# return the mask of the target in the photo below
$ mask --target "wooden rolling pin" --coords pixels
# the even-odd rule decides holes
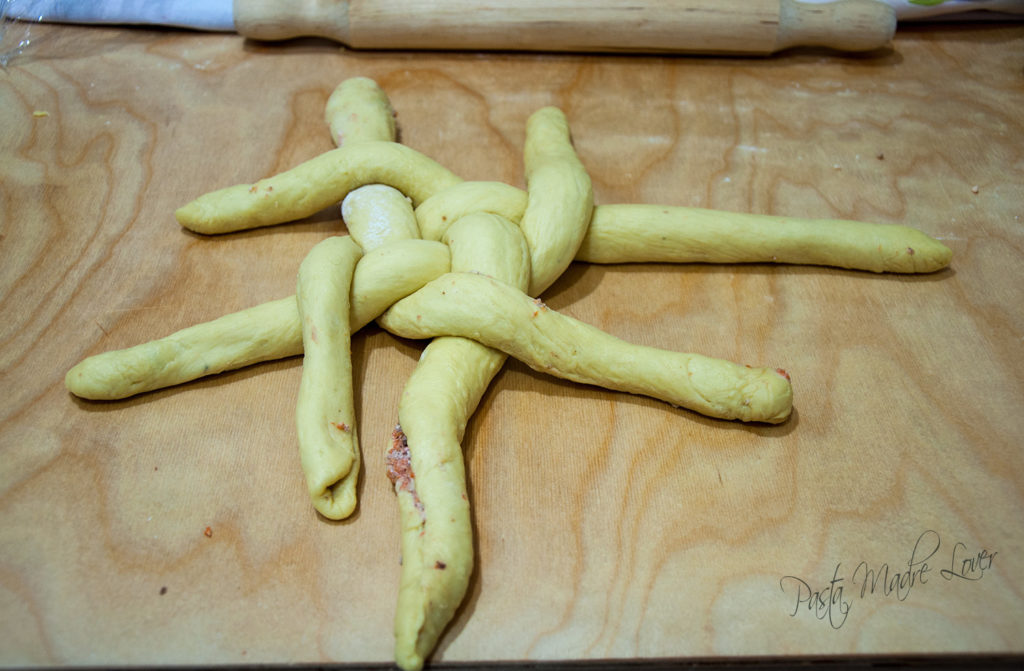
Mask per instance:
[[[784,0],[499,0],[483,3],[465,0],[234,0],[235,28],[241,35],[260,40],[280,40],[304,36],[326,37],[357,49],[481,50],[767,54],[795,46],[814,46],[846,51],[868,51],[888,46],[896,29],[896,16],[891,6],[877,0],[841,0],[824,4]]]

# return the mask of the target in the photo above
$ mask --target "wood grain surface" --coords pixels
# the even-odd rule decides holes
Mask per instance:
[[[558,381],[510,361],[485,396],[465,438],[478,565],[465,603],[439,645],[435,662],[696,658],[742,656],[1024,652],[1024,223],[1024,26],[1012,24],[900,28],[892,50],[854,58],[803,49],[767,59],[347,51],[314,39],[267,46],[230,35],[106,28],[35,26],[31,46],[0,77],[0,664],[37,665],[389,662],[399,567],[398,510],[382,467],[399,395],[422,346],[371,326],[352,340],[359,428],[365,462],[358,513],[342,524],[318,518],[308,501],[298,459],[293,413],[302,359],[269,363],[118,402],[81,402],[64,390],[63,373],[85,356],[150,340],[197,322],[293,293],[298,262],[317,241],[345,230],[336,207],[297,223],[217,237],[189,234],[174,222],[174,210],[206,191],[274,174],[332,147],[323,108],[332,89],[348,76],[373,76],[393,99],[403,141],[465,177],[523,185],[521,152],[527,116],[544,104],[563,109],[600,203],[645,202],[793,216],[845,218],[915,226],[954,249],[952,268],[928,276],[895,276],[814,267],[678,265],[574,266],[543,296],[548,305],[633,342],[786,368],[793,378],[796,412],[779,427],[712,420],[659,402]]]

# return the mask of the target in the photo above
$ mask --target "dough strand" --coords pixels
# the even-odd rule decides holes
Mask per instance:
[[[304,356],[296,409],[296,423],[301,463],[315,509],[329,519],[343,519],[352,513],[356,505],[356,489],[360,462],[353,397],[349,313],[350,288],[355,268],[363,250],[349,237],[333,236],[315,245],[301,263],[298,275],[296,299],[301,326]]]
[[[397,136],[395,113],[386,94],[373,79],[363,77],[354,77],[345,80],[334,89],[325,106],[325,118],[335,145],[339,147],[355,142],[372,141],[395,141]]]
[[[78,397],[93,400],[115,400],[176,385],[266,361],[300,355],[304,350],[295,295],[268,302],[185,328],[158,339],[123,349],[111,350],[85,358],[69,370],[65,377],[65,386]],[[396,301],[410,294],[450,269],[450,255],[447,245],[440,242],[408,240],[393,243],[365,254],[356,266],[352,282],[350,325],[353,333],[375,319]]]
[[[528,294],[538,297],[558,278],[571,262],[585,234],[593,209],[593,195],[591,181],[572,147],[568,123],[560,109],[547,107],[536,112],[528,119],[524,152],[528,197],[525,211],[519,223],[528,244],[531,256],[531,278]]]
[[[628,204],[595,206],[592,182],[574,148],[566,116],[554,106],[540,109],[528,119],[524,149],[526,190],[496,182],[467,182],[428,157],[399,143],[394,111],[384,91],[373,80],[359,76],[343,81],[331,94],[323,113],[337,148],[271,177],[210,192],[176,210],[177,222],[196,233],[218,234],[295,221],[339,203],[349,235],[331,237],[317,244],[300,264],[294,295],[183,329],[160,339],[86,358],[66,373],[65,384],[74,395],[90,399],[118,399],[272,359],[305,354],[295,416],[302,467],[314,507],[327,518],[342,519],[354,511],[361,460],[354,407],[350,336],[372,320],[402,338],[430,339],[404,389],[386,463],[399,505],[403,562],[395,619],[395,660],[403,670],[419,671],[465,597],[473,569],[473,541],[462,441],[466,425],[508,355],[537,370],[580,383],[649,396],[714,418],[779,424],[791,416],[793,389],[786,371],[631,344],[549,308],[538,298],[574,260],[595,263],[784,263],[822,265],[875,272],[928,273],[948,266],[952,252],[942,243],[911,227],[849,221],[742,214],[695,208]]]
[[[326,152],[286,171],[251,184],[235,185],[205,194],[176,211],[176,218],[182,226],[198,233],[218,234],[289,222],[309,216],[343,200],[348,193],[363,185],[381,183],[395,187],[418,204],[438,191],[458,183],[460,179],[444,167],[415,150],[393,142],[363,141],[348,144]]]
[[[565,117],[555,108],[544,108],[530,117],[525,160],[531,175],[559,162],[572,166],[576,179],[566,178],[561,185],[544,179],[545,191],[533,196],[534,209],[580,213],[592,207],[581,232],[574,226],[558,232],[574,251],[569,259],[551,257],[544,236],[534,231],[530,215],[523,229],[533,251],[535,279],[528,292],[537,296],[571,259],[596,263],[691,262],[734,263],[767,262],[830,266],[875,272],[928,273],[947,267],[953,254],[944,244],[911,227],[834,219],[814,219],[738,213],[698,208],[635,204],[594,205],[589,178],[572,149]],[[428,157],[395,142],[394,111],[383,91],[369,78],[352,78],[341,83],[329,99],[325,114],[338,147],[282,173],[251,184],[238,185],[206,193],[175,212],[180,225],[199,233],[216,234],[284,223],[303,218],[344,199],[351,191],[368,184],[386,184],[405,194],[417,207],[416,215],[423,239],[440,240],[447,226],[469,212],[486,211],[520,224],[527,208],[527,193],[504,183],[464,181]]]
[[[675,263],[779,263],[829,266],[882,273],[930,273],[948,266],[952,251],[940,242],[911,227],[832,219],[813,219],[733,213],[697,208],[623,204],[597,207],[576,259],[594,263],[623,263],[652,262]]]
[[[341,212],[350,234],[366,252],[394,241],[420,238],[419,230],[411,202],[398,190],[384,184],[373,184],[360,187],[347,195],[342,203]]]
[[[499,349],[534,369],[572,381],[653,397],[712,417],[772,423],[782,422],[791,414],[792,390],[788,377],[777,369],[749,367],[696,354],[674,352],[628,343],[591,326],[547,308],[541,301],[491,278],[469,273],[449,273],[431,282],[412,295],[400,301],[378,318],[378,323],[399,336],[409,338],[430,338],[442,335],[460,335]]]
[[[605,264],[638,263],[771,263],[827,266],[881,273],[931,273],[948,266],[953,253],[946,245],[916,229],[907,226],[835,219],[816,219],[730,212],[700,208],[635,204],[596,204],[585,235],[575,256],[576,261]],[[463,182],[435,194],[416,208],[417,221],[425,239],[439,239],[448,224],[474,207],[501,215],[518,223],[525,212],[526,192],[504,183]]]
[[[466,424],[494,376],[506,360],[506,354],[462,337],[438,337],[426,346],[403,392],[399,407],[399,426],[389,455],[390,473],[403,472],[409,477],[394,480],[402,522],[402,572],[395,618],[395,661],[405,670],[420,669],[465,596],[473,566],[472,530],[461,443]],[[525,289],[529,280],[529,251],[520,229],[507,220],[492,214],[478,213],[465,216],[448,229],[444,238],[451,249],[453,269],[490,274],[497,281]],[[394,467],[405,458],[404,467]]]

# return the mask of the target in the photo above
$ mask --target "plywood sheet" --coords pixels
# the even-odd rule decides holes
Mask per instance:
[[[397,108],[402,140],[465,178],[523,184],[521,154],[526,118],[541,105],[564,110],[599,203],[644,202],[792,216],[843,218],[915,226],[954,249],[952,268],[926,276],[879,275],[827,268],[765,265],[573,265],[543,297],[549,306],[633,342],[787,369],[794,380],[795,413],[779,427],[712,420],[652,400],[574,385],[509,362],[485,396],[465,436],[477,565],[466,602],[438,647],[437,661],[639,658],[942,652],[1024,652],[1023,489],[1024,194],[1024,31],[1013,25],[901,30],[891,52],[854,57],[802,50],[767,59],[493,54],[355,53],[318,40],[261,46],[231,35],[40,26],[31,47],[0,76],[0,387],[0,662],[9,665],[389,661],[399,566],[398,511],[382,466],[401,389],[423,345],[370,326],[352,342],[364,463],[358,513],[342,524],[319,519],[307,501],[297,455],[293,410],[302,360],[282,360],[117,402],[82,402],[64,390],[63,373],[85,356],[134,344],[293,292],[298,263],[317,241],[345,230],[336,208],[296,223],[213,238],[182,231],[173,210],[206,191],[275,174],[332,147],[322,112],[331,89],[348,76],[373,76]]]

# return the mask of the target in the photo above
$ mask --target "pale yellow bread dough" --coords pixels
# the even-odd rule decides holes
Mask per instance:
[[[791,414],[792,390],[788,377],[774,369],[748,367],[728,361],[693,354],[668,351],[628,343],[595,328],[550,309],[521,291],[482,275],[466,273],[449,273],[431,282],[412,295],[400,301],[378,318],[378,323],[403,338],[428,338],[440,335],[459,335],[499,349],[541,372],[577,382],[649,396],[714,417],[774,423],[783,422]]]
[[[814,219],[738,213],[698,208],[634,204],[596,205],[585,235],[574,257],[578,261],[606,264],[631,263],[775,263],[829,266],[874,272],[929,273],[949,266],[953,252],[944,244],[913,227],[836,219]],[[487,182],[462,182],[432,196],[415,209],[418,223],[425,239],[439,239],[449,222],[474,208],[501,215],[517,223],[525,212],[526,192],[506,184]]]
[[[914,229],[857,222],[770,217],[673,207],[622,205],[594,206],[590,181],[572,147],[564,114],[548,107],[530,117],[525,154],[528,192],[498,183],[466,183],[430,159],[397,143],[393,111],[383,91],[370,79],[356,78],[344,81],[330,97],[325,114],[338,149],[252,185],[240,185],[206,194],[176,212],[180,224],[200,233],[220,233],[299,220],[345,198],[351,239],[325,241],[310,254],[300,275],[298,296],[267,303],[133,348],[88,358],[67,374],[68,389],[90,398],[117,398],[259,361],[307,352],[299,408],[300,444],[328,446],[303,457],[313,499],[325,502],[325,515],[341,517],[351,511],[359,457],[352,408],[348,335],[386,309],[379,322],[402,337],[432,337],[404,391],[398,416],[409,441],[408,466],[416,487],[397,487],[402,523],[403,568],[396,622],[396,661],[405,669],[420,669],[463,597],[472,571],[472,539],[460,443],[466,424],[489,382],[509,353],[536,369],[579,382],[648,395],[712,416],[747,421],[781,422],[790,414],[792,390],[785,372],[632,345],[555,312],[528,296],[541,294],[574,259],[598,263],[649,262],[772,262],[826,265],[880,272],[931,272],[949,264],[948,248]],[[327,278],[320,254],[329,249],[353,284],[348,292]],[[388,269],[361,286],[360,269],[372,267],[371,257],[388,261]],[[324,306],[348,298],[352,304],[342,315],[328,313]],[[328,427],[311,441],[302,426]],[[322,400],[341,397],[341,405],[328,411]],[[413,240],[420,232],[429,240],[443,240],[449,246]],[[410,253],[408,243],[434,244]],[[503,215],[486,221],[478,211]],[[359,262],[355,240],[367,254]]]
[[[752,262],[821,265],[877,272],[928,273],[946,267],[951,259],[952,251],[940,242],[911,227],[832,219],[813,219],[733,213],[696,208],[622,204],[597,206],[586,235],[576,255],[577,260],[598,263],[664,262],[748,263]]]
[[[93,400],[116,400],[159,389],[264,361],[293,356],[302,352],[301,334],[294,295],[286,298],[265,303],[177,331],[165,337],[123,349],[106,351],[86,358],[70,369],[65,376],[65,385],[70,392],[81,398]]]
[[[419,238],[419,232],[410,199],[396,189],[385,184],[367,184],[347,193],[342,202],[341,213],[350,234],[366,253],[391,241]],[[369,141],[394,141],[396,137],[395,115],[387,96],[374,80],[363,77],[356,77],[343,81],[331,95],[325,108],[325,117],[331,130],[332,137],[338,146]]]
[[[568,123],[560,109],[547,107],[537,111],[528,119],[524,149],[524,158],[528,197],[525,211],[519,223],[528,244],[531,255],[531,278],[528,294],[538,296],[554,282],[571,263],[584,236],[593,211],[593,196],[591,180],[572,147]]]
[[[527,202],[527,193],[523,190],[502,182],[482,181],[464,181],[441,191],[427,199],[416,208],[415,214],[423,240],[441,240],[449,226],[462,217],[471,213],[482,212],[497,214],[517,224],[521,221]]]
[[[251,184],[236,185],[205,194],[176,211],[176,218],[181,225],[198,233],[217,234],[276,224],[301,219],[339,202],[352,190],[368,184],[382,183],[395,187],[418,204],[435,193],[462,181],[447,169],[419,152],[394,142],[364,141],[350,144],[328,151],[289,170]]]
[[[395,141],[397,133],[394,111],[387,96],[374,80],[364,77],[354,77],[345,80],[337,86],[328,99],[325,108],[325,118],[336,146],[365,141]]]
[[[342,131],[352,139],[346,145],[255,184],[237,185],[205,194],[175,212],[180,225],[200,233],[215,234],[283,223],[305,217],[341,200],[358,186],[380,183],[394,187],[413,201],[423,239],[439,240],[448,224],[472,211],[493,212],[520,224],[528,205],[526,193],[507,184],[467,182],[416,151],[383,139],[392,133],[393,115],[385,95],[370,79],[353,84],[342,82],[327,118],[336,128],[351,127]],[[600,263],[651,262],[768,262],[822,265],[877,272],[920,273],[938,270],[949,265],[952,253],[944,244],[911,227],[832,219],[805,219],[656,205],[623,204],[595,206],[580,241],[578,228],[570,228],[559,234],[578,248],[570,259]],[[554,108],[546,108],[535,115],[539,150],[526,155],[536,157],[537,171],[554,162],[579,164],[568,140],[568,127]],[[572,212],[585,209],[589,180],[579,165],[576,180],[568,179],[559,187],[547,179],[544,191],[533,196],[534,207]],[[545,236],[532,231],[529,217],[523,231],[532,245],[536,278],[528,293],[535,295],[567,261],[545,252]],[[370,98],[362,102],[351,93],[364,85]],[[349,115],[356,110],[365,116],[366,123],[353,123]]]
[[[116,400],[262,362],[302,354],[303,347],[296,297],[291,296],[262,304],[180,330],[162,338],[128,348],[108,351],[86,358],[70,369],[64,379],[69,391],[79,397],[94,400]],[[357,264],[352,283],[350,326],[353,333],[372,321],[396,301],[412,293],[451,268],[448,245],[434,241],[408,240],[393,243],[365,254]]]
[[[362,251],[350,237],[333,236],[314,246],[301,263],[298,275],[296,295],[304,350],[302,373],[296,406],[296,424],[301,462],[313,504],[318,512],[330,519],[340,519],[350,516],[356,505],[356,488],[360,463],[354,406],[350,341],[349,304],[352,277]]]
[[[406,435],[413,487],[395,486],[402,518],[402,573],[395,619],[395,660],[402,669],[420,669],[463,599],[473,567],[472,531],[461,444],[465,426],[494,375],[499,371],[507,356],[503,353],[462,337],[437,337],[425,349],[402,394],[399,409],[399,425]],[[459,220],[447,230],[444,239],[451,248],[453,269],[486,273],[497,281],[525,290],[529,279],[529,251],[520,229],[503,217],[477,212]]]
[[[451,271],[483,274],[524,292],[530,280],[531,257],[529,248],[521,229],[512,222],[498,214],[479,212],[459,218],[443,235],[442,240],[449,248],[451,256]]]
[[[343,201],[341,211],[349,233],[365,251],[370,251],[396,240],[416,239],[420,237],[415,214],[409,199],[395,188],[382,184],[374,184],[361,187],[348,194]]]
[[[416,291],[427,282],[450,269],[450,251],[446,244],[439,242],[416,239],[391,241],[386,245],[367,251],[357,266],[353,280],[351,325],[353,333],[373,321],[396,301]]]

